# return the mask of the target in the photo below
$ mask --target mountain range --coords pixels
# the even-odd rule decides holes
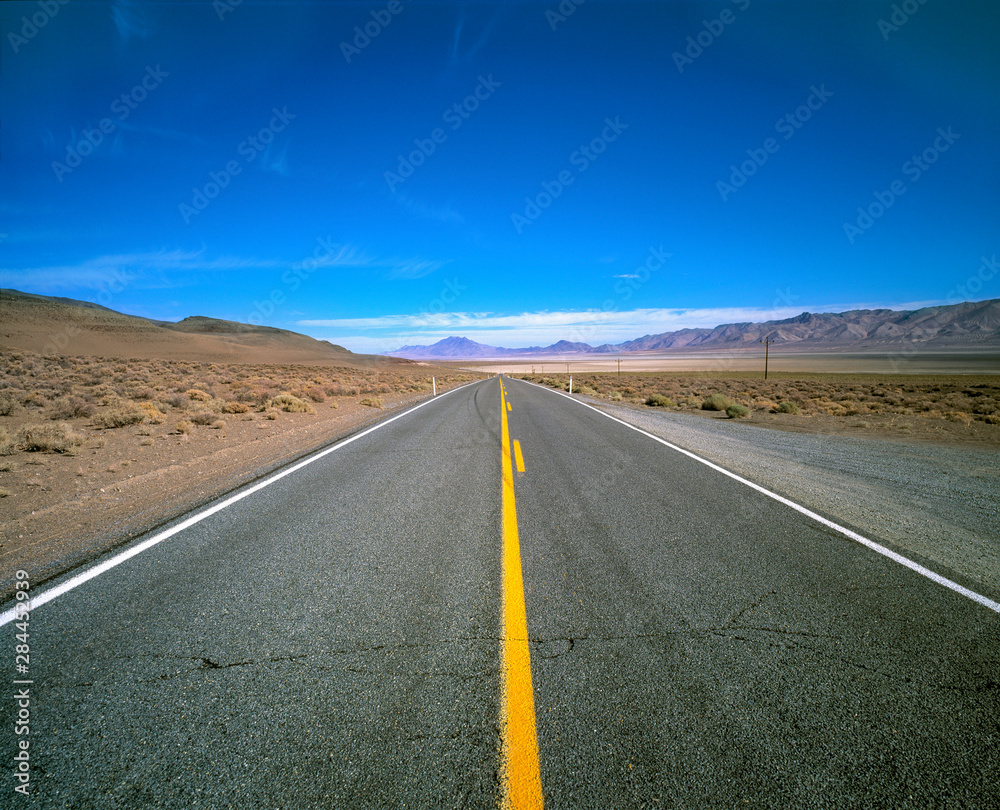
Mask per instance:
[[[792,318],[755,323],[729,323],[710,328],[690,328],[650,335],[616,344],[592,345],[562,340],[546,347],[508,348],[484,345],[464,337],[451,336],[431,345],[408,345],[387,354],[408,359],[441,358],[484,358],[535,355],[608,354],[686,350],[723,350],[747,347],[764,339],[773,340],[775,347],[792,345],[801,350],[830,351],[859,351],[889,349],[917,344],[928,349],[1000,347],[1000,299],[900,311],[888,309],[854,310],[838,313],[803,313]]]

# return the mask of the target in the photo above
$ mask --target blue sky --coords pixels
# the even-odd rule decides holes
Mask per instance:
[[[1000,251],[1000,51],[996,47],[1000,8],[993,0],[646,2],[243,2],[138,3],[51,0],[0,4],[3,50],[0,83],[0,286],[96,301],[121,311],[169,321],[197,314],[295,329],[361,351],[386,351],[455,334],[502,346],[545,345],[562,338],[600,344],[678,328],[871,306],[899,307],[1000,297],[1000,277],[983,280],[978,267]]]

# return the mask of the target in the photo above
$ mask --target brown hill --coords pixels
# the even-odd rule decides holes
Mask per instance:
[[[329,365],[364,367],[409,362],[380,356],[355,354],[342,347],[291,331],[196,316],[174,323],[150,320],[121,313],[93,303],[38,295],[3,288],[0,292],[0,348],[30,351],[45,355],[101,356],[129,359],[157,359],[223,363],[259,363]]]

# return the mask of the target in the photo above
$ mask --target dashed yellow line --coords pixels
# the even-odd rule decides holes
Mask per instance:
[[[521,447],[519,441],[515,440],[513,442],[515,464],[518,473],[525,473],[525,468]]]
[[[514,810],[543,807],[527,626],[507,413],[508,409],[504,391],[501,386],[502,446],[502,511],[504,583],[502,661],[503,692],[501,702],[503,807]],[[514,443],[519,456],[519,445]]]

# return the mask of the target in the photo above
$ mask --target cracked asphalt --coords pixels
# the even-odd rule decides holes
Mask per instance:
[[[31,621],[31,796],[9,807],[496,807],[499,801],[501,560],[499,387],[493,378],[439,398],[204,520],[34,611]],[[702,465],[556,394],[508,379],[510,439],[520,441],[526,468],[515,480],[543,791],[548,807],[1000,807],[1000,616],[862,547]],[[13,762],[14,734],[8,730],[1,741],[6,763]],[[14,625],[6,625],[3,640],[13,650]]]

